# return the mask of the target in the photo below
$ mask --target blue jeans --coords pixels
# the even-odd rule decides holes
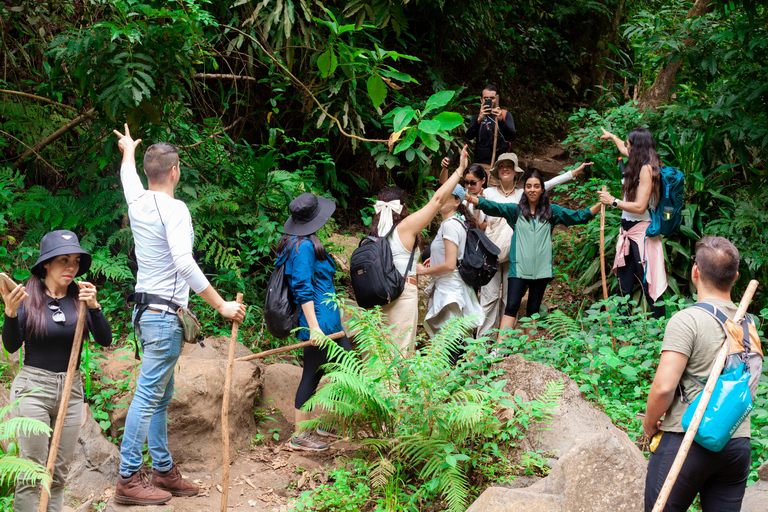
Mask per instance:
[[[167,407],[173,396],[174,386],[174,369],[182,349],[184,332],[180,322],[175,314],[165,312],[159,313],[148,310],[141,317],[137,336],[143,347],[143,359],[135,393],[127,415],[121,447],[121,460],[119,472],[122,476],[127,477],[138,471],[142,465],[142,445],[147,441],[154,468],[160,471],[168,471],[174,464],[168,448],[167,431]]]

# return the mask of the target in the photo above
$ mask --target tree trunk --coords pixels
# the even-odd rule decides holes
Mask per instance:
[[[672,87],[674,86],[676,75],[682,66],[684,57],[681,53],[676,59],[661,67],[652,86],[644,92],[639,104],[639,108],[648,108],[655,109],[660,105],[669,101],[671,94]],[[688,13],[687,18],[699,17],[712,11],[712,0],[696,0],[694,4]],[[688,47],[693,43],[693,39],[687,39],[683,41],[683,47]]]
[[[602,86],[608,76],[608,83],[604,84],[609,91],[613,82],[613,74],[608,75],[608,69],[604,63],[605,59],[610,55],[609,43],[618,46],[619,42],[619,26],[624,15],[624,8],[627,0],[619,0],[614,16],[609,27],[603,33],[597,46],[597,50],[591,64],[591,71],[590,75],[592,89],[597,92],[597,87]]]

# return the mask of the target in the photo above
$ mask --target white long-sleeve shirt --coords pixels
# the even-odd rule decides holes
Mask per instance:
[[[166,194],[144,189],[134,164],[126,161],[121,168],[121,179],[127,203],[131,229],[133,234],[138,264],[137,283],[135,289],[137,293],[150,293],[172,301],[180,306],[187,307],[190,287],[198,294],[209,286],[209,282],[193,258],[193,245],[194,235],[190,213],[185,203]]]

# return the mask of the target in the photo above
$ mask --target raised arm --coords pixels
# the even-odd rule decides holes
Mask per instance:
[[[121,176],[121,180],[126,199],[129,204],[145,192],[143,186],[136,170],[135,157],[135,149],[142,141],[141,139],[133,140],[130,134],[128,124],[124,124],[125,134],[113,129],[118,138],[118,147],[122,153]]]
[[[604,140],[612,140],[621,154],[625,157],[629,157],[629,153],[624,140],[617,136],[609,132],[603,128],[601,128],[602,132],[601,139]]]
[[[553,222],[556,224],[562,224],[568,226],[588,223],[600,209],[600,204],[599,202],[588,209],[574,210],[564,208],[554,204],[551,205],[553,216]]]
[[[651,165],[646,165],[641,168],[639,183],[635,200],[634,202],[619,200],[616,205],[620,210],[635,214],[641,214],[647,210],[651,196],[652,186],[652,176],[651,178],[652,169]],[[609,192],[598,191],[598,196],[601,203],[611,207],[615,199]]]
[[[469,201],[478,209],[491,216],[505,218],[510,224],[514,223],[518,205],[515,203],[498,203],[476,196],[469,195]]]
[[[455,188],[462,176],[468,164],[468,159],[467,146],[465,145],[461,152],[460,165],[456,170],[434,194],[428,203],[424,207],[408,216],[399,223],[397,227],[397,233],[403,245],[407,248],[413,247],[416,235],[429,225],[444,204],[451,196]]]

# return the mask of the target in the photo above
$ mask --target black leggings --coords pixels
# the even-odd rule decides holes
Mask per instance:
[[[300,410],[303,406],[315,392],[325,372],[320,367],[328,362],[327,350],[316,346],[308,346],[303,348],[303,364],[304,362],[302,377],[295,398],[295,408]],[[351,350],[351,346],[349,340],[346,335],[341,338],[334,341],[347,351]]]
[[[532,315],[539,312],[545,291],[548,284],[553,278],[534,279],[508,278],[508,294],[506,308],[504,314],[511,317],[516,317],[520,307],[521,301],[527,290],[528,292],[528,299],[526,311],[526,316],[530,317]]]
[[[686,512],[698,493],[700,494],[702,510],[706,512],[740,512],[751,463],[749,438],[732,438],[720,452],[712,452],[693,442],[663,512]],[[645,498],[645,512],[651,512],[684,437],[683,433],[664,432],[656,451],[650,455],[646,479]]]
[[[625,265],[622,267],[617,267],[616,272],[619,288],[619,294],[623,296],[630,296],[632,295],[635,284],[641,284],[642,290],[651,309],[653,318],[663,318],[665,315],[665,306],[655,306],[654,302],[649,293],[648,283],[644,279],[644,271],[638,247],[634,241],[630,240],[630,252],[625,258]],[[630,221],[622,220],[622,228],[628,230],[636,223]]]

